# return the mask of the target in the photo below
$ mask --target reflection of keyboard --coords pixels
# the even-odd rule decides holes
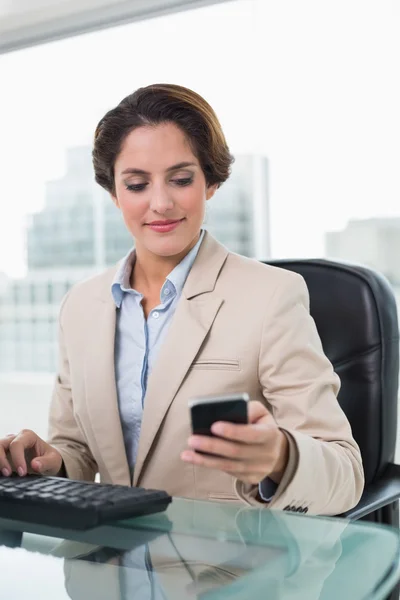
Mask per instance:
[[[24,477],[15,476],[7,477],[0,476],[0,518],[18,520],[56,527],[75,529],[87,529],[109,522],[159,512],[165,510],[172,499],[167,493],[163,491],[115,485],[92,483],[53,477],[45,477],[34,475],[28,475]]]

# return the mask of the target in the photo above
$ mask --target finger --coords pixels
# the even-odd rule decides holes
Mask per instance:
[[[228,458],[235,460],[251,460],[259,457],[259,450],[257,446],[238,442],[227,441],[218,437],[210,436],[191,436],[188,440],[188,444],[191,449],[197,450],[211,454]]]
[[[37,473],[41,473],[43,469],[43,457],[35,457],[30,463],[30,465],[33,471]]]
[[[14,439],[15,435],[14,434],[10,434],[5,438],[0,441],[0,470],[3,476],[7,476],[11,475],[12,471],[12,467],[7,459],[7,454],[6,454],[9,449],[10,443]]]
[[[50,449],[40,456],[35,457],[31,462],[30,465],[33,470],[38,473],[56,475],[60,470],[62,465],[62,461],[61,457],[58,452],[57,452]]]
[[[16,470],[19,475],[22,476],[26,475],[27,471],[27,467],[25,457],[25,449],[33,448],[38,440],[38,436],[32,431],[28,430],[22,430],[11,442],[9,448],[10,454]]]
[[[219,470],[229,473],[238,472],[245,472],[249,467],[242,462],[220,457],[214,457],[206,456],[190,450],[185,450],[181,455],[182,460],[198,466],[202,466],[210,469]]]
[[[277,427],[271,416],[271,423],[262,423],[243,425],[225,422],[215,422],[211,428],[212,433],[216,435],[232,441],[240,442],[244,444],[259,445],[267,443],[271,437],[271,434]]]
[[[267,416],[271,416],[271,414],[266,407],[266,406],[259,401],[249,401],[247,407],[248,405],[248,423],[256,423],[260,419]]]
[[[263,480],[267,475],[265,470],[265,466],[258,463],[253,464],[250,466],[244,462],[240,461],[234,461],[217,457],[208,457],[189,450],[187,450],[181,453],[181,459],[192,464],[210,469],[222,471],[247,483],[256,484]]]
[[[248,483],[255,486],[265,479],[268,475],[265,470],[265,466],[257,464],[251,466],[251,469],[246,463],[211,458],[202,456],[195,452],[189,451],[184,451],[181,455],[182,460],[190,463],[210,469],[224,472],[238,479],[243,482]]]
[[[257,485],[263,481],[268,475],[265,474],[265,471],[257,470],[258,471],[244,472],[231,472],[230,475],[236,478],[245,483],[248,483],[253,485]]]

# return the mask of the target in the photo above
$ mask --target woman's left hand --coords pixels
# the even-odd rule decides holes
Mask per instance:
[[[257,484],[267,477],[279,484],[287,464],[289,449],[288,441],[265,406],[260,401],[250,401],[248,405],[248,424],[242,425],[218,421],[212,425],[212,433],[219,437],[192,435],[187,442],[191,450],[185,450],[181,455],[182,460],[200,466],[225,472],[246,483]],[[197,449],[217,456],[207,456],[194,451]]]

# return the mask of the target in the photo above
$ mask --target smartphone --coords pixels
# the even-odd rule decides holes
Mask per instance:
[[[226,395],[198,397],[194,398],[189,401],[193,434],[212,436],[211,427],[214,422],[221,421],[243,424],[248,424],[248,414],[247,407],[250,396],[246,393],[230,394]]]

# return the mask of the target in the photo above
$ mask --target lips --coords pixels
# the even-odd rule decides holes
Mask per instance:
[[[178,218],[174,220],[168,220],[154,221],[148,224],[148,225],[153,226],[161,226],[173,224],[179,222]]]
[[[180,225],[184,219],[177,220],[170,220],[154,221],[145,225],[155,232],[166,233],[172,231]]]

